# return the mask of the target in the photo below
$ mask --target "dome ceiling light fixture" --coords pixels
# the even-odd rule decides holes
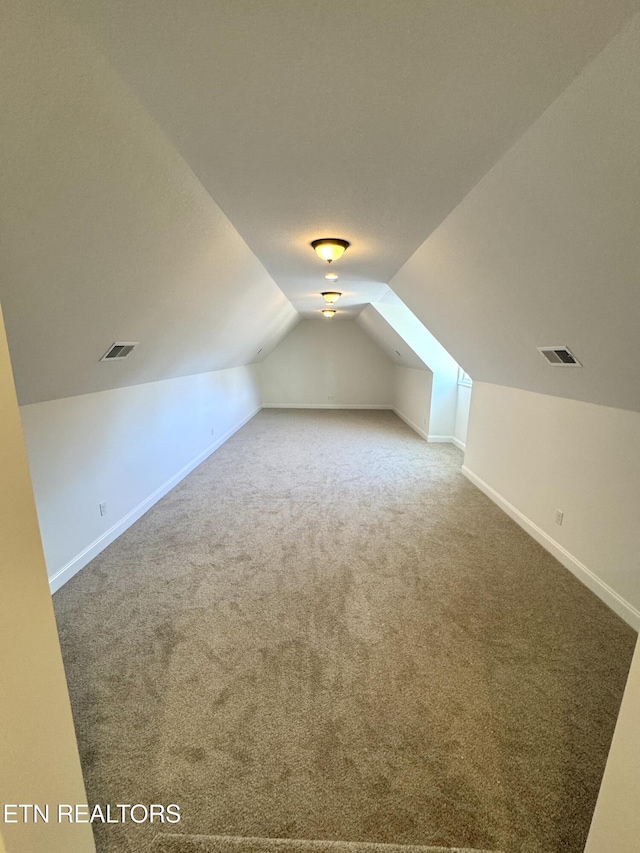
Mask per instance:
[[[325,302],[331,305],[336,303],[343,293],[335,291],[330,291],[328,292],[322,292],[321,296],[322,295],[325,300]]]
[[[318,255],[318,256],[329,263],[340,258],[351,244],[347,241],[339,238],[322,238],[311,241],[311,245]]]
[[[321,314],[325,317],[329,319],[330,319],[336,314],[336,310],[332,309],[322,309]]]
[[[334,282],[338,280],[339,276],[335,273],[328,273],[324,276],[325,280],[326,280]]]

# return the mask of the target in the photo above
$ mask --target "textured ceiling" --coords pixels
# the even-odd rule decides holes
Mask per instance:
[[[88,30],[297,309],[302,312],[319,310],[324,269],[307,244],[317,236],[342,236],[352,241],[352,248],[335,266],[345,295],[339,308],[355,313],[385,292],[385,283],[538,116],[602,48],[638,5],[637,0],[540,0],[533,2],[458,0],[321,0],[313,3],[288,0],[60,0]]]

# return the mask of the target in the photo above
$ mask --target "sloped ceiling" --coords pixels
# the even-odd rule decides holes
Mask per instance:
[[[245,364],[265,356],[299,319],[299,315],[186,164],[106,62],[50,7],[21,1],[5,8],[0,56],[2,131],[0,135],[0,223],[1,229],[0,290],[19,399],[23,404]],[[99,363],[110,343],[119,340],[141,342],[125,362]]]
[[[312,4],[289,0],[3,0],[0,209],[2,236],[0,287],[20,399],[29,402],[246,363],[267,351],[299,318],[287,297],[303,315],[320,310],[325,268],[307,245],[314,236],[343,236],[354,244],[335,266],[344,296],[338,308],[352,317],[392,287],[474,378],[629,408],[638,408],[637,366],[638,180],[638,20],[613,38],[640,6],[639,0],[538,0],[534,3],[402,0],[321,0]],[[562,343],[571,346],[586,367],[572,372],[547,367],[534,346]],[[101,366],[96,360],[113,340],[141,340],[130,362]]]
[[[375,305],[371,304],[363,309],[357,317],[356,321],[388,356],[392,361],[401,366],[424,370],[430,370],[429,366],[415,353],[407,343],[393,327],[376,309]]]
[[[640,410],[640,132],[640,19],[638,15],[513,147],[389,282],[392,287],[474,379],[626,409]],[[535,348],[547,345],[567,345],[583,364],[583,369],[550,367]]]
[[[393,291],[389,290],[385,297],[373,306],[378,313],[398,332],[406,343],[431,370],[440,377],[457,382],[459,366],[450,354],[432,334],[420,320]]]
[[[314,237],[337,236],[352,240],[352,247],[336,266],[344,296],[339,309],[353,314],[382,295],[385,283],[640,6],[639,0],[538,0],[534,2],[459,0],[315,0],[79,0],[58,0],[89,31],[298,310],[305,314],[319,310],[324,268],[307,245]]]

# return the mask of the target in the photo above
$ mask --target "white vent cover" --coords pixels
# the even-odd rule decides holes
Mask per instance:
[[[106,361],[121,360],[127,357],[138,343],[139,342],[114,342],[100,360],[101,361]]]
[[[538,351],[544,356],[548,363],[554,366],[577,367],[582,367],[582,365],[573,354],[566,346],[548,346],[546,347],[537,347]]]

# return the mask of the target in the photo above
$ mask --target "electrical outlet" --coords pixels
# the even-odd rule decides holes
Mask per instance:
[[[564,513],[560,510],[556,510],[555,517],[556,524],[561,525],[562,526]]]
[[[107,513],[107,506],[106,502],[101,502],[99,505],[100,516],[105,516]]]
[[[328,395],[328,401],[333,401],[334,399],[334,395]]]

